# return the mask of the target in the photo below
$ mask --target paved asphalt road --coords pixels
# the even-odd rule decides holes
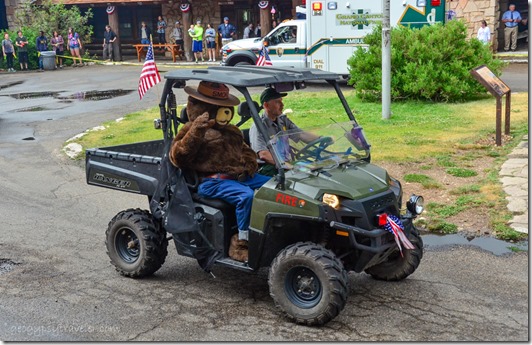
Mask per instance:
[[[377,282],[364,274],[349,274],[350,292],[347,305],[339,316],[324,327],[314,328],[295,325],[280,317],[268,293],[267,270],[251,274],[215,267],[216,279],[202,272],[194,260],[178,256],[172,243],[165,264],[152,278],[138,280],[123,278],[110,265],[104,246],[104,232],[110,219],[121,210],[133,207],[149,208],[146,198],[86,185],[83,162],[71,162],[60,151],[65,140],[85,130],[133,111],[153,106],[158,103],[153,90],[140,102],[135,92],[108,100],[92,101],[82,100],[83,92],[94,90],[135,89],[141,67],[88,66],[83,68],[41,73],[1,74],[0,84],[0,340],[9,341],[47,340],[56,341],[152,340],[165,341],[450,341],[528,341],[528,252],[500,256],[472,247],[428,247],[418,270],[406,280],[396,283]],[[74,100],[52,98],[17,99],[8,95],[36,91],[59,91],[57,97],[75,95]],[[523,70],[512,69],[508,82],[514,90],[528,91],[527,82],[523,83]],[[20,111],[38,105],[40,111]],[[21,140],[30,137],[36,140]]]

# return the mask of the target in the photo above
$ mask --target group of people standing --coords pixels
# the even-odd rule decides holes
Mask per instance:
[[[44,31],[40,31],[38,36],[35,41],[35,47],[38,53],[38,71],[44,71],[43,52],[50,51],[50,49],[56,53],[56,67],[63,68],[63,58],[66,44],[73,61],[73,66],[82,66],[82,60],[80,50],[82,46],[78,33],[74,32],[72,28],[68,28],[68,41],[66,42],[58,30],[53,31],[51,40],[48,39]],[[14,65],[14,59],[18,57],[21,71],[28,70],[28,61],[29,63],[28,48],[29,44],[28,40],[19,29],[15,41],[11,40],[8,33],[5,33],[2,42],[2,50],[3,56],[6,60],[7,68],[8,72],[15,72]]]
[[[504,26],[504,51],[515,51],[517,47],[518,32],[528,30],[527,19],[523,19],[520,13],[516,9],[515,4],[511,3],[508,8],[509,9],[502,14],[501,21]],[[481,20],[481,26],[477,32],[477,39],[478,39],[485,44],[489,45],[491,42],[491,33],[486,20]]]

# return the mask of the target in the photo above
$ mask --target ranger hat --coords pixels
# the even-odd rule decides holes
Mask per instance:
[[[261,93],[260,98],[260,103],[263,104],[271,100],[281,98],[287,96],[287,93],[280,93],[275,90],[276,89],[271,88],[267,88]]]
[[[192,97],[201,101],[211,104],[222,106],[235,106],[239,104],[240,100],[236,97],[230,94],[229,89],[225,84],[209,82],[205,81],[201,81],[198,86],[197,90],[185,85],[184,91]]]

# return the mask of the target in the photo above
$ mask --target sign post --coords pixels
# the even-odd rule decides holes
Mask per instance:
[[[501,147],[502,143],[501,135],[502,113],[502,97],[506,94],[505,115],[505,128],[504,133],[509,136],[510,130],[510,120],[511,98],[511,91],[509,87],[489,69],[485,64],[470,71],[471,75],[485,87],[496,99],[496,145]]]

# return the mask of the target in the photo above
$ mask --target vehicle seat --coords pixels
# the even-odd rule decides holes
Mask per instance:
[[[244,142],[249,146],[251,147],[250,141],[250,137],[249,135],[250,129],[243,129],[241,130],[244,138]]]
[[[188,122],[189,120],[187,112],[187,108],[185,107],[184,107],[181,109],[179,121],[184,124]]]

